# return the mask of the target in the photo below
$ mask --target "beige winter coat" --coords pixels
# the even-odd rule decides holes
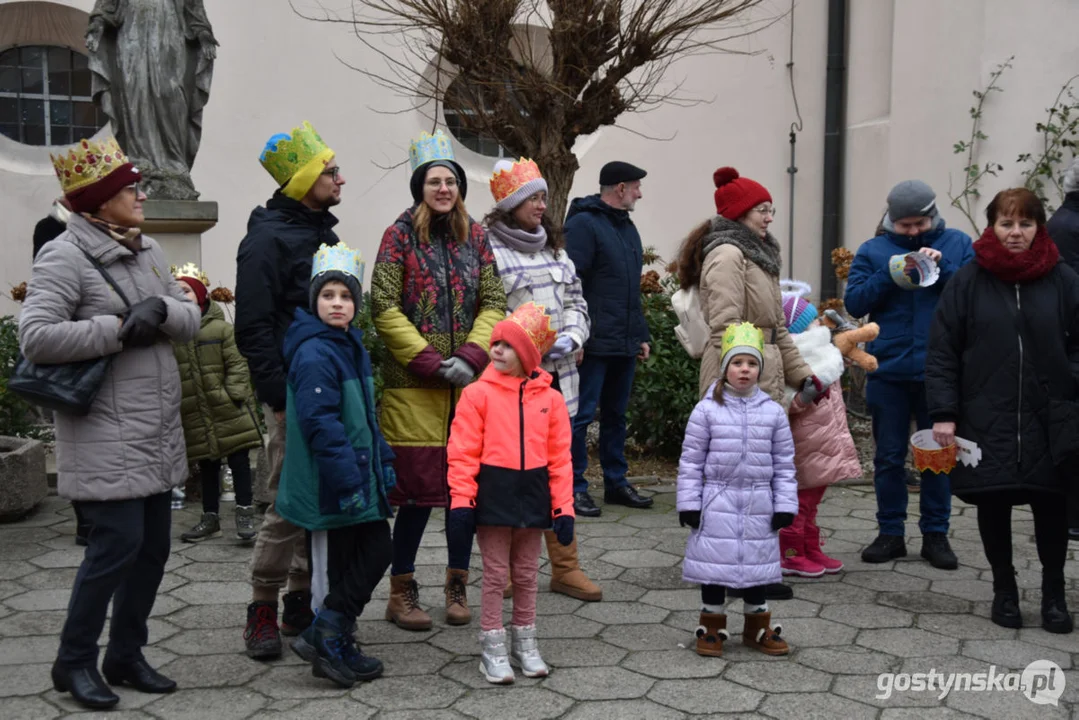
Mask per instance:
[[[721,362],[720,350],[725,329],[731,324],[749,322],[761,329],[766,343],[759,386],[775,400],[781,403],[786,383],[798,388],[813,374],[801,357],[785,326],[779,285],[780,251],[778,243],[770,234],[763,240],[740,223],[717,216],[711,221],[711,232],[702,240],[704,257],[700,285],[700,299],[705,317],[710,329],[710,340],[703,354],[699,379],[699,391],[702,396],[719,374]]]
[[[117,354],[87,417],[55,413],[58,482],[58,493],[67,499],[83,501],[124,500],[162,493],[183,482],[188,471],[180,411],[181,390],[177,365],[170,340],[186,342],[197,336],[200,322],[199,307],[184,297],[157,242],[143,235],[141,252],[134,253],[79,216],[72,214],[67,231],[43,247],[35,261],[18,325],[22,353],[33,363],[64,363]],[[103,265],[132,304],[155,295],[163,298],[169,311],[158,342],[152,347],[123,349],[118,336],[124,304],[77,246],[81,246]]]

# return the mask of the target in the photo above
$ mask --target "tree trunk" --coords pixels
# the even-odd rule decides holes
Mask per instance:
[[[575,174],[579,167],[577,157],[570,151],[559,147],[554,152],[536,155],[535,159],[548,185],[548,205],[546,214],[549,219],[556,227],[560,228],[564,222],[569,202],[569,196]]]

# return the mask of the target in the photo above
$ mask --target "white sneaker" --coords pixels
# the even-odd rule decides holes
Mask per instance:
[[[479,668],[487,681],[494,684],[512,684],[515,680],[514,672],[510,665],[506,645],[506,629],[488,631],[481,631],[480,636],[482,647],[482,653]]]
[[[543,660],[538,649],[536,625],[532,624],[527,626],[510,626],[512,637],[512,647],[509,662],[520,667],[525,676],[530,678],[547,677],[550,670]]]
[[[226,465],[221,482],[221,492],[219,500],[222,502],[235,502],[234,485],[231,470]]]

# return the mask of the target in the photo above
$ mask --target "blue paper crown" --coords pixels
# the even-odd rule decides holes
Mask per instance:
[[[362,286],[365,267],[360,251],[351,249],[342,241],[333,246],[323,244],[315,254],[312,266],[312,279],[321,274],[331,271],[339,271],[354,277],[358,283]]]
[[[413,172],[423,164],[437,160],[455,161],[454,151],[451,141],[440,129],[432,135],[425,132],[411,142],[409,153],[410,165]]]

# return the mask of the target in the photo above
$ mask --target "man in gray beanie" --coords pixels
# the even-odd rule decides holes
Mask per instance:
[[[880,325],[880,337],[866,349],[879,360],[879,370],[867,377],[866,401],[871,413],[875,445],[874,482],[878,506],[879,536],[861,555],[864,562],[880,563],[906,555],[905,532],[908,498],[906,462],[912,416],[921,430],[931,428],[925,391],[924,370],[930,325],[944,285],[960,267],[975,258],[970,237],[958,230],[947,228],[939,212],[934,191],[921,180],[909,180],[897,184],[887,196],[888,212],[882,224],[883,233],[862,243],[851,265],[844,301],[848,312],[854,317],[866,317]],[[922,474],[919,526],[923,536],[921,556],[940,569],[957,569],[958,563],[947,538],[952,500],[947,475]],[[936,281],[923,287],[905,281],[903,277],[892,279],[891,261],[917,252],[935,261],[940,274]]]
[[[1063,203],[1046,224],[1046,228],[1059,250],[1063,261],[1079,273],[1079,156],[1072,161],[1064,175],[1063,188],[1065,195]],[[1069,535],[1072,540],[1079,541],[1079,482],[1073,481],[1071,496],[1068,503]]]

